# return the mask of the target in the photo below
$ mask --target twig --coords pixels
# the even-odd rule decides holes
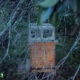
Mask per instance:
[[[80,39],[80,31],[79,34],[77,37],[77,38],[74,43],[67,55],[62,59],[58,62],[57,67],[58,65],[57,69],[58,68],[65,63],[65,62],[72,53],[74,50],[74,49],[78,43]]]
[[[24,0],[20,0],[16,7],[12,13],[10,17],[10,19],[8,23],[7,24],[7,25],[4,30],[0,33],[0,37],[4,34],[7,29],[8,31],[8,28],[12,26],[14,24],[16,16],[18,17],[20,13],[19,14],[20,9],[20,5],[24,2]]]
[[[73,45],[67,55],[62,59],[61,59],[55,67],[55,71],[49,74],[48,76],[49,76],[53,75],[54,76],[50,79],[52,80],[54,77],[55,74],[56,76],[56,72],[65,62],[72,53],[74,50],[80,39],[80,31],[79,33],[76,40],[75,41]]]
[[[80,64],[79,66],[72,79],[72,80],[76,80],[75,79],[80,69]]]
[[[11,30],[11,26],[14,24],[16,16],[20,13],[18,11],[20,10],[19,6],[24,2],[24,0],[20,0],[15,9],[16,9],[16,11],[13,11],[11,15],[10,18],[10,19],[5,29],[1,32],[0,37],[5,33],[5,31],[9,29],[9,38],[8,47],[4,56],[0,62],[0,65],[8,55],[10,46],[10,42]],[[14,15],[13,13],[14,12]]]
[[[11,37],[10,39],[11,35],[11,28],[9,28],[9,38],[8,47],[4,56],[0,62],[0,65],[8,55],[10,47],[10,41]]]
[[[63,65],[68,58],[72,53],[74,50],[74,49],[78,43],[80,39],[80,31],[79,33],[76,40],[75,41],[73,45],[68,53],[64,58],[60,60],[56,67],[56,69],[53,73],[53,75],[55,75],[57,70]]]

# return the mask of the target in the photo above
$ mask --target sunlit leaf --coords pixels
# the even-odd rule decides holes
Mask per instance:
[[[59,0],[47,0],[43,1],[41,4],[40,2],[40,6],[45,7],[45,8],[54,6],[57,2],[58,3]]]
[[[4,78],[4,74],[2,73],[0,73],[0,78]]]

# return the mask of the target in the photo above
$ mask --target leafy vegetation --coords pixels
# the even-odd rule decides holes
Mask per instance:
[[[75,42],[76,38],[80,40],[80,36],[78,36],[80,32],[80,20],[79,11],[79,4],[76,4],[78,3],[79,0],[74,0],[77,1],[78,2],[73,5],[77,6],[78,9],[75,11],[72,5],[74,1],[66,0],[38,0],[16,0],[0,0],[0,73],[3,73],[4,75],[4,79],[9,80],[46,80],[44,79],[50,80],[54,80],[52,79],[59,80],[71,80],[69,79],[75,80],[79,80],[80,78],[80,71],[79,69],[76,76],[74,75],[76,72],[80,63],[80,41]],[[27,60],[30,58],[30,53],[28,41],[28,27],[30,22],[36,22],[41,24],[45,22],[48,22],[55,26],[56,30],[56,39],[58,40],[58,44],[56,44],[56,51],[55,49],[56,55],[56,66],[60,60],[62,61],[58,64],[61,65],[57,71],[56,69],[56,74],[54,77],[53,73],[44,73],[44,75],[43,77],[43,73],[33,73],[27,70],[26,69]],[[73,48],[72,52],[66,60],[65,62],[64,61],[66,57],[71,49],[72,48]],[[76,47],[72,45],[75,43],[77,43]],[[60,64],[62,63],[64,62],[65,63],[63,65]],[[41,78],[46,77],[43,79]]]

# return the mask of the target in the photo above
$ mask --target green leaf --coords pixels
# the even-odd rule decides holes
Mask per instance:
[[[0,73],[0,78],[4,78],[4,74],[2,73]]]
[[[39,12],[37,16],[37,21],[38,25],[41,25],[41,20],[40,22],[41,18],[41,16],[42,12],[46,9],[39,7]]]
[[[46,0],[41,3],[39,5],[45,8],[50,7],[52,7],[57,4],[59,0]]]
[[[43,23],[47,20],[48,20],[52,13],[53,9],[53,7],[50,8],[49,8],[43,13],[42,13],[41,17],[40,22]]]

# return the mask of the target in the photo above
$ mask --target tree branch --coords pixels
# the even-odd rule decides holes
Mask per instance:
[[[80,64],[79,66],[72,79],[72,80],[76,80],[75,79],[80,69]]]
[[[21,5],[22,5],[22,3],[24,2],[24,0],[20,0],[19,3],[17,5],[14,11],[12,13],[10,17],[10,19],[9,22],[7,24],[6,28],[1,32],[1,34],[0,34],[0,40],[3,37],[3,39],[6,39],[8,36],[5,38],[5,36],[2,36],[7,34],[9,34],[9,42],[8,42],[8,47],[7,49],[6,52],[3,58],[2,58],[2,60],[0,61],[0,65],[3,61],[8,56],[8,53],[9,53],[9,48],[10,48],[10,35],[11,35],[11,27],[12,27],[12,25],[14,24],[17,19],[20,13],[21,13]],[[6,32],[8,32],[6,33]],[[4,40],[3,40],[4,41]]]

